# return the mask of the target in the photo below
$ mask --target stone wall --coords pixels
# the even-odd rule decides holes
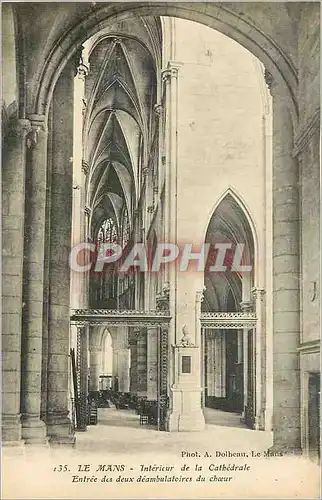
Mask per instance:
[[[319,23],[319,5],[306,5],[302,10],[299,38],[299,130],[296,141],[299,150],[301,202],[300,210],[301,226],[301,253],[302,257],[301,268],[302,274],[301,278],[302,284],[302,342],[320,339],[319,315],[320,307],[320,285],[319,281],[320,269],[319,265],[320,259],[319,255],[320,247],[320,175],[319,154],[320,146],[319,125],[320,63],[319,42],[320,38]]]

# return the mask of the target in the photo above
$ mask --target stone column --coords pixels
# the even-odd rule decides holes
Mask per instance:
[[[130,371],[130,390],[131,394],[136,394],[137,392],[137,337],[135,331],[133,331],[130,336],[129,338],[129,342],[131,354]]]
[[[224,331],[216,331],[214,340],[215,360],[215,396],[222,398],[226,397],[226,349],[225,340],[226,340]]]
[[[150,400],[157,400],[158,394],[158,327],[147,328],[147,398]]]
[[[164,241],[176,244],[177,238],[177,230],[176,226],[173,222],[177,217],[176,185],[177,173],[177,151],[178,115],[177,111],[178,97],[178,66],[174,63],[169,63],[162,73],[163,112],[162,115],[163,142],[162,140],[163,154],[161,160],[163,167],[165,185],[164,190],[164,212],[163,216],[164,224]],[[175,264],[164,267],[162,274],[162,281],[168,288],[169,308],[172,318],[169,325],[168,336],[169,345],[174,345],[176,342],[177,303],[176,268]],[[174,383],[173,376],[175,370],[174,363],[174,355],[170,350],[169,354],[168,373],[169,387]],[[169,394],[169,404],[167,420],[169,420],[173,407],[173,396],[171,392]]]
[[[147,396],[147,333],[145,328],[141,328],[138,334],[137,341],[137,395],[142,397]]]
[[[50,214],[51,192],[51,175],[52,155],[52,118],[52,107],[49,107],[47,125],[48,130],[47,149],[47,178],[46,201],[45,232],[46,236],[45,240],[44,261],[43,299],[43,323],[42,346],[42,361],[41,384],[41,419],[46,423],[47,417],[47,376],[48,354],[48,322],[49,310],[48,306],[49,302],[49,266],[50,244]]]
[[[68,63],[59,78],[53,93],[52,152],[51,199],[51,208],[50,237],[51,235],[49,266],[49,284],[50,290],[48,332],[48,389],[47,412],[47,429],[52,444],[73,445],[75,440],[68,415],[68,388],[70,372],[69,357],[69,345],[70,283],[70,277],[69,258],[71,247],[72,208],[72,193],[73,171],[72,166],[73,144],[73,90],[75,71],[73,63]]]
[[[207,343],[207,396],[211,397],[215,395],[215,362],[214,341],[213,332],[209,330],[208,336],[206,341]]]
[[[113,337],[113,376],[117,377],[118,383],[118,392],[129,392],[130,380],[130,370],[129,355],[128,332],[128,327],[117,327],[115,335]]]
[[[265,290],[261,289],[255,287],[252,291],[256,306],[255,307],[257,319],[255,334],[255,380],[256,384],[255,391],[255,402],[256,402],[254,427],[256,430],[265,428],[265,381],[265,374],[266,368],[265,361],[263,358],[263,346],[265,337],[263,312],[264,306],[264,302],[263,304]]]
[[[248,329],[244,327],[243,332],[243,409],[242,418],[241,416],[242,421],[245,421],[246,415],[246,409],[248,398]]]
[[[248,402],[248,328],[244,328],[242,332],[243,336],[243,411],[241,419],[244,423],[246,419],[246,409]],[[242,293],[246,299],[240,305],[242,312],[252,312],[253,308],[252,302],[249,299],[249,294]],[[244,286],[243,287],[243,293],[244,291]],[[242,284],[244,285],[244,280]]]
[[[22,436],[26,444],[47,444],[46,426],[40,418],[41,390],[42,346],[43,314],[44,259],[45,235],[46,182],[47,160],[47,133],[44,115],[33,115],[29,117],[33,132],[27,137],[27,145],[30,149],[27,156],[26,193],[24,269],[24,281],[23,300],[24,304],[23,321],[23,330],[21,352],[22,367],[21,390]]]
[[[88,327],[77,327],[77,371],[78,393],[79,415],[79,420],[77,423],[77,430],[82,431],[87,431],[87,412],[88,380],[88,352],[89,334]]]
[[[118,369],[118,350],[119,348],[117,344],[117,339],[115,338],[113,338],[113,366],[112,370],[113,382],[113,387],[112,385],[113,390],[115,390],[119,391]],[[117,378],[117,382],[116,384],[116,380]]]
[[[26,153],[26,134],[31,131],[31,124],[29,120],[17,120],[8,132],[8,136],[3,139],[2,168],[2,306],[2,421],[2,445],[22,445],[21,436],[20,393],[21,364],[22,294],[23,270],[24,237],[25,185]]]
[[[205,361],[207,344],[206,346],[206,340],[207,330],[201,328],[200,345],[200,376],[201,398],[201,404],[202,408],[204,408],[206,404],[206,399],[205,395],[206,391],[206,377],[207,367]]]
[[[102,353],[101,348],[102,347],[94,345],[96,346],[89,346],[90,360],[89,385],[89,392],[94,391],[99,391],[99,382],[101,363],[101,355]]]
[[[118,349],[118,373],[119,387],[119,391],[125,393],[129,392],[130,382],[130,374],[129,353],[129,349],[127,346],[122,348]]]
[[[275,449],[289,450],[296,450],[300,448],[300,381],[298,347],[300,339],[300,311],[299,248],[299,189],[298,162],[292,157],[293,139],[293,127],[288,98],[284,94],[284,90],[279,83],[271,80],[270,76],[266,71],[266,80],[270,87],[273,100],[273,329],[273,432]]]
[[[243,362],[243,332],[242,330],[238,330],[237,333],[237,361],[239,364]]]

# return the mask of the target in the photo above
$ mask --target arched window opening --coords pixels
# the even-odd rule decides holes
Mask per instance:
[[[113,361],[113,351],[112,338],[110,333],[107,329],[103,334],[102,345],[101,370],[100,381],[100,390],[107,390],[111,389],[112,385]]]
[[[251,301],[250,292],[254,283],[255,269],[255,251],[253,231],[250,225],[242,207],[232,194],[228,193],[218,206],[210,220],[206,236],[206,242],[211,245],[211,250],[215,249],[215,244],[224,242],[231,244],[231,250],[226,252],[224,263],[226,270],[223,272],[211,272],[208,267],[205,276],[205,283],[206,289],[203,310],[229,312],[236,312],[240,310],[240,305],[243,300]],[[243,249],[242,253],[241,264],[250,268],[249,271],[242,272],[234,268],[233,265],[237,244],[241,244]],[[214,250],[211,255],[216,260],[217,254]]]
[[[103,221],[98,232],[97,240],[98,244],[107,243],[117,243],[118,238],[118,234],[116,226],[113,219],[110,217]]]
[[[117,271],[113,265],[106,265],[100,273],[91,277],[90,296],[90,303],[91,307],[96,308],[117,309],[118,282]],[[118,233],[116,225],[114,221],[110,216],[102,222],[97,234],[97,251],[100,252],[100,248],[103,244],[110,243],[118,243]]]

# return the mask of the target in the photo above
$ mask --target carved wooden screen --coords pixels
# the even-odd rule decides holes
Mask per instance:
[[[245,409],[245,421],[248,426],[252,428],[254,427],[255,419],[255,379],[254,346],[254,334],[253,330],[248,330],[248,346],[247,353],[248,351],[247,360],[248,366],[247,389],[247,405]]]
[[[159,361],[158,380],[158,430],[166,430],[166,420],[168,405],[168,326],[163,326],[159,328],[159,342],[158,357]]]

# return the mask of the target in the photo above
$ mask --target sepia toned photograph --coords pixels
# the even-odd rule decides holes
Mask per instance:
[[[115,499],[320,498],[320,213],[320,2],[309,1],[173,2],[1,2],[2,143],[2,315],[1,468],[2,499]]]

